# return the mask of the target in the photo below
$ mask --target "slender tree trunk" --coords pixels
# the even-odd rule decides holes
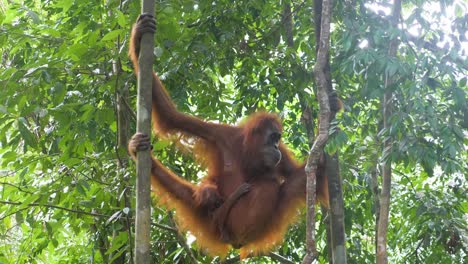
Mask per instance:
[[[117,124],[117,148],[116,150],[119,163],[119,167],[118,178],[121,183],[122,188],[119,189],[117,195],[117,208],[131,208],[131,191],[128,187],[130,184],[129,179],[126,172],[128,168],[129,159],[128,158],[128,149],[127,149],[130,130],[130,110],[127,103],[129,99],[128,87],[119,84],[119,77],[117,76],[116,85],[116,102]],[[113,263],[134,263],[133,254],[132,227],[131,229],[132,222],[130,213],[122,218],[123,225],[121,230],[115,230],[113,235],[114,239],[121,231],[127,232],[129,241],[129,255],[130,257],[127,261],[124,253],[116,259]],[[119,59],[114,62],[114,71],[118,76],[122,73],[121,62]],[[123,192],[122,200],[118,199]]]
[[[151,200],[150,195],[150,181],[151,161],[150,150],[137,152],[137,164],[136,209],[135,236],[135,263],[142,264],[147,264],[151,263],[150,246]],[[149,135],[151,132],[151,111],[152,87],[153,75],[152,71],[153,59],[154,37],[152,33],[145,33],[142,37],[139,59],[138,88],[137,117],[137,131]],[[142,0],[142,13],[154,14],[155,5],[153,0]]]
[[[384,264],[388,263],[387,240],[387,235],[390,204],[391,175],[391,164],[383,164],[383,176],[382,189],[380,203],[380,207],[378,227],[377,236],[377,264]]]
[[[302,111],[302,116],[301,120],[305,127],[307,134],[308,138],[309,148],[312,148],[315,140],[315,122],[312,114],[312,110],[304,98],[302,89],[297,91],[302,95],[298,97]],[[288,48],[292,49],[294,48],[293,27],[293,23],[292,19],[293,15],[291,7],[291,3],[289,1],[285,1],[283,7],[282,17],[283,33],[283,37],[286,41]],[[327,240],[327,244],[331,245],[330,222],[329,223],[328,211],[329,210],[322,206],[322,212],[326,226]],[[331,257],[332,255],[331,251],[331,247],[328,247],[328,253],[330,264],[332,263]],[[308,259],[306,262],[310,262]],[[317,47],[318,50],[318,44]]]
[[[316,56],[319,48],[320,36],[321,25],[322,7],[322,0],[314,0],[314,18],[315,36],[316,46],[315,44]],[[328,245],[327,249],[328,262],[331,264],[333,263],[333,249],[331,229],[331,218],[329,210],[325,208],[322,208],[323,215],[326,215],[325,222],[326,226],[327,244]],[[327,62],[325,67],[327,76],[329,76],[330,71],[329,68],[329,52],[327,55]],[[332,88],[331,81],[327,89]],[[327,77],[327,79],[331,80],[331,78]],[[330,172],[326,171],[327,175]],[[312,142],[313,145],[313,139]],[[310,111],[310,106],[309,109]]]
[[[346,240],[344,224],[344,204],[342,190],[342,182],[339,171],[338,155],[337,154],[330,156],[326,154],[326,169],[328,177],[328,185],[330,197],[330,202],[331,242],[333,263],[338,264],[342,264],[347,263],[346,250]]]
[[[344,205],[342,189],[342,180],[339,173],[339,162],[338,155],[336,154],[331,157],[326,154],[326,173],[328,177],[328,184],[330,199],[330,209],[329,214],[330,234],[329,234],[331,243],[329,246],[331,252],[330,257],[331,263],[347,263],[346,252],[346,241],[344,223]],[[315,0],[314,3],[317,52],[318,54],[318,44],[320,43],[321,35],[321,29],[320,24],[322,20],[322,0]],[[326,60],[324,67],[324,71],[327,84],[327,93],[329,94],[333,92],[333,91],[329,51],[327,49]],[[332,121],[335,117],[336,113],[332,112],[330,118]]]
[[[314,75],[318,88],[317,97],[319,101],[320,114],[319,115],[319,129],[318,135],[310,151],[305,170],[307,175],[307,224],[306,233],[307,237],[306,246],[306,255],[302,263],[311,263],[316,257],[315,226],[315,212],[316,190],[316,178],[319,159],[328,138],[328,134],[330,117],[330,109],[328,97],[328,82],[325,70],[330,40],[330,28],[332,4],[331,0],[323,0],[322,6],[321,33],[316,63],[314,69]]]
[[[118,53],[121,49],[121,40],[119,36],[115,43],[115,53],[113,54],[114,58],[112,60],[112,77],[115,78],[115,83],[114,87],[115,91],[115,113],[117,121],[117,144],[115,148],[118,164],[117,178],[123,188],[116,191],[116,198],[111,201],[115,204],[116,208],[130,207],[128,192],[124,189],[126,185],[126,181],[125,177],[128,166],[128,153],[127,149],[129,134],[129,110],[125,102],[128,101],[128,87],[123,86],[120,79],[123,71],[121,61]],[[122,218],[123,224],[121,228],[117,229],[113,229],[112,236],[108,242],[108,237],[104,236],[107,245],[107,248],[100,248],[103,259],[105,263],[112,259],[112,263],[118,264],[123,263],[133,263],[133,258],[126,262],[126,254],[122,254],[119,256],[114,258],[114,252],[118,252],[121,250],[116,250],[107,255],[106,254],[107,249],[111,248],[113,242],[120,232],[127,232],[129,235],[129,244],[132,245],[131,223],[129,214],[126,219]],[[125,191],[123,204],[119,197],[119,195]],[[107,14],[112,17],[114,12],[110,9]],[[133,255],[131,246],[129,248],[129,256]],[[119,10],[121,10],[122,6],[122,2],[120,2]]]
[[[383,156],[384,161],[382,170],[383,174],[382,187],[380,202],[380,210],[377,235],[377,264],[384,264],[388,263],[387,240],[387,232],[388,228],[390,204],[391,190],[391,178],[392,174],[390,154],[392,150],[392,138],[386,133],[386,138],[383,143]],[[389,76],[386,72],[385,77],[385,91],[382,104],[383,112],[384,129],[389,134],[391,123],[390,119],[392,115],[392,99],[393,95],[390,88],[395,82],[395,76]],[[401,0],[396,0],[394,3],[392,15],[392,24],[393,28],[397,28],[399,19],[401,14]],[[389,47],[389,57],[396,57],[399,43],[398,38],[394,37],[390,42]]]
[[[121,67],[120,60],[113,60],[113,71],[117,79],[116,82],[116,102],[117,124],[117,146],[116,150],[119,164],[118,179],[122,182],[123,188],[125,188],[125,178],[124,180],[125,171],[128,166],[128,160],[127,149],[129,132],[128,111],[125,111],[126,107],[124,101],[128,99],[128,90],[124,87],[120,89],[119,80],[119,76],[121,72]],[[124,204],[120,199],[115,199],[117,204],[117,208],[121,208],[123,205],[127,207],[126,201],[128,198],[128,194],[125,190],[121,188],[118,191],[116,198],[120,193],[125,192],[124,196]],[[131,235],[131,230],[129,226],[124,226],[119,230],[115,229],[113,233],[114,239],[120,231],[127,231]],[[123,254],[112,262],[116,264],[125,263],[125,254]],[[132,236],[129,236],[130,241]],[[133,263],[133,260],[129,261]]]
[[[374,199],[374,204],[375,224],[375,232],[374,236],[375,236],[374,240],[375,248],[375,253],[377,256],[377,248],[378,228],[380,209],[380,204],[379,195],[380,193],[379,188],[378,175],[376,165],[372,167],[371,174],[371,183],[372,191]]]
[[[113,74],[115,77],[115,94],[117,122],[117,145],[116,152],[118,159],[119,166],[118,177],[122,187],[117,191],[116,198],[117,208],[121,208],[124,207],[129,208],[131,207],[129,190],[125,189],[129,182],[125,177],[128,166],[129,160],[127,155],[128,151],[127,147],[130,131],[130,110],[127,104],[129,98],[128,87],[121,83],[120,78],[123,71],[121,61],[117,53],[115,54],[116,58],[112,61]],[[130,259],[126,261],[126,254],[122,254],[112,262],[116,264],[123,263],[133,263],[133,247],[131,224],[131,216],[127,214],[126,218],[122,218],[123,224],[122,229],[114,229],[112,237],[111,243],[120,232],[127,232],[129,241],[129,253]],[[121,51],[121,41],[119,36],[116,42],[116,50]],[[119,200],[119,196],[123,191],[123,201]],[[109,11],[109,16],[113,15],[111,11]],[[113,259],[112,254],[108,259]]]

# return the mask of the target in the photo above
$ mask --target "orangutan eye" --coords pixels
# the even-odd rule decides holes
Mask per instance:
[[[272,143],[277,144],[281,138],[281,134],[276,132],[274,132],[270,134],[269,138],[269,142]]]

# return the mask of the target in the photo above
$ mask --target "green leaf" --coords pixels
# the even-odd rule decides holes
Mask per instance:
[[[63,103],[65,96],[67,91],[65,86],[64,86],[62,82],[56,82],[54,86],[51,88],[50,92],[52,96],[54,104],[54,105],[58,105],[62,103]]]
[[[83,196],[86,197],[86,191],[81,184],[77,183],[75,187],[76,187],[76,189],[78,192],[79,193]]]
[[[81,200],[80,202],[79,200],[79,205],[90,209],[94,209],[94,203],[92,201],[88,200]]]
[[[79,179],[81,180],[78,180],[77,185],[84,187],[86,190],[90,190],[90,186],[87,180],[83,179]]]
[[[466,87],[467,83],[467,77],[463,77],[459,82],[459,87]]]
[[[12,151],[8,151],[6,152],[1,156],[3,161],[5,164],[10,161],[15,161],[17,158],[17,153]]]
[[[24,221],[23,212],[21,211],[17,211],[15,214],[15,219],[17,223],[18,224],[22,224]]]
[[[20,117],[17,121],[18,124],[18,128],[20,132],[21,136],[25,142],[25,144],[32,147],[32,148],[36,148],[37,144],[37,142],[35,136],[25,124],[27,122],[25,118]]]
[[[124,253],[127,251],[127,248],[123,247],[124,248],[120,248],[118,251],[112,250],[113,251],[109,250],[107,251],[113,253],[113,255],[112,259],[109,260],[109,263],[112,263]],[[113,245],[112,249],[115,247]]]
[[[25,176],[29,171],[29,167],[25,167],[21,172],[19,176],[18,176],[21,182],[22,181],[23,181],[25,177]]]
[[[104,37],[100,40],[104,42],[105,41],[112,41],[116,39],[119,35],[123,33],[123,30],[121,29],[117,29],[115,30],[114,30],[110,32],[105,35],[104,36]]]
[[[30,204],[34,202],[40,198],[40,195],[38,194],[30,194],[32,195],[28,195],[25,200],[21,201],[21,205],[18,206],[18,210],[26,208],[30,206]]]
[[[155,143],[153,147],[155,151],[158,151],[166,149],[171,143],[169,140],[159,140],[159,141]]]
[[[127,21],[127,17],[124,13],[119,10],[116,10],[115,13],[117,16],[117,21],[120,27],[125,28],[129,27],[128,26]]]
[[[69,158],[63,161],[64,165],[65,165],[70,168],[74,167],[76,165],[82,163],[82,160],[77,158]]]
[[[55,4],[56,7],[62,8],[62,10],[64,13],[68,11],[71,7],[73,4],[74,0],[62,0]]]
[[[68,47],[67,53],[68,53],[71,58],[75,61],[79,62],[87,51],[88,51],[88,46],[84,44],[80,43],[76,43]]]
[[[109,254],[113,252],[115,253],[115,251],[123,246],[127,243],[128,239],[128,233],[126,232],[119,232],[119,234],[115,237],[113,239],[112,247],[110,247],[106,253]]]
[[[85,105],[83,105],[80,110],[82,112],[81,114],[80,121],[87,121],[91,120],[95,111],[95,107],[89,104]]]

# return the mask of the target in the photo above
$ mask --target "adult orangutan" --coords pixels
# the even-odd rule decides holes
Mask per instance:
[[[287,148],[281,141],[282,126],[279,119],[276,115],[262,112],[253,114],[238,126],[213,123],[179,112],[173,103],[158,76],[153,74],[152,116],[155,132],[162,137],[177,133],[186,136],[196,138],[198,146],[194,148],[195,154],[204,160],[209,174],[196,186],[176,175],[153,157],[152,162],[152,189],[159,198],[160,203],[171,209],[175,209],[178,222],[183,229],[191,232],[197,239],[198,244],[212,255],[224,256],[231,246],[241,249],[241,256],[266,252],[281,241],[288,226],[294,220],[299,208],[305,203],[306,185],[305,164],[301,164],[294,160]],[[137,73],[140,42],[142,34],[146,32],[155,32],[156,23],[152,15],[143,14],[138,19],[132,30],[129,54]],[[323,161],[319,166],[317,181],[317,194],[319,201],[328,205],[328,195],[327,178],[325,174]],[[135,158],[136,152],[150,148],[150,139],[148,135],[135,134],[129,144],[130,154]],[[339,111],[341,103],[336,96],[330,96],[332,111]]]

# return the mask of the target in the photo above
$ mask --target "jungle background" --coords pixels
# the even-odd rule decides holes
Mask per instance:
[[[140,11],[140,1],[0,0],[0,263],[129,263],[133,257],[135,176],[134,162],[129,161],[126,149],[127,140],[135,132],[136,81],[127,53],[130,29]],[[345,209],[346,249],[349,263],[375,263],[375,235],[382,162],[391,162],[393,171],[388,241],[389,263],[467,263],[467,163],[468,107],[467,100],[468,4],[461,0],[422,1],[416,0],[404,1],[398,28],[392,27],[389,18],[393,1],[346,0],[334,2],[331,41],[331,68],[334,87],[346,107],[331,127],[339,128],[326,147],[326,152],[339,154]],[[312,68],[315,62],[315,42],[312,0],[195,1],[176,0],[156,2],[157,27],[154,66],[181,111],[219,122],[236,123],[249,113],[261,109],[279,113],[284,123],[284,140],[299,159],[304,159],[310,147],[303,113],[309,111],[315,119],[318,112]],[[155,263],[189,263],[195,259],[201,263],[211,263],[219,259],[204,255],[190,234],[178,233],[171,214],[163,208],[153,207],[152,253]],[[195,182],[204,174],[195,164],[192,157],[169,142],[154,139],[154,151],[161,161],[179,174]],[[284,242],[275,252],[295,263],[300,262],[305,252],[305,218],[301,216],[299,222],[291,227]],[[392,78],[393,108],[389,129],[383,129],[382,106],[385,76]],[[324,215],[318,212],[317,239],[320,263],[329,263]],[[396,58],[388,55],[389,40],[399,38]],[[270,256],[247,259],[245,263],[277,263]],[[394,142],[391,149],[382,148],[386,139]],[[234,250],[228,258],[238,255]]]

